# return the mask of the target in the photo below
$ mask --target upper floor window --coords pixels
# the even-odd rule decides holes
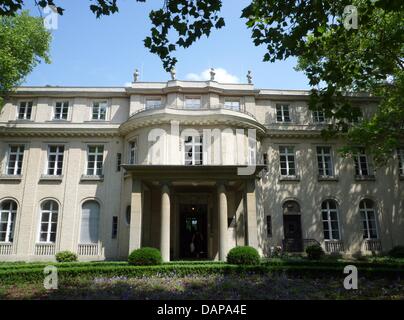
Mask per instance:
[[[295,177],[296,175],[295,154],[295,152],[294,147],[290,146],[281,146],[280,148],[279,146],[280,158],[280,164],[281,176],[288,176]]]
[[[56,102],[55,106],[54,115],[54,119],[57,120],[67,120],[68,118],[69,102],[67,101],[63,101],[65,102]]]
[[[232,100],[228,99],[230,100],[225,100],[224,107],[226,109],[234,110],[236,111],[240,111],[240,101],[238,100]]]
[[[326,121],[325,112],[322,110],[314,110],[316,111],[312,111],[312,116],[314,123],[325,123]]]
[[[282,105],[278,104],[277,106],[276,104],[276,116],[277,122],[291,122],[290,114],[289,109],[289,105]]]
[[[146,109],[150,109],[161,108],[162,104],[162,103],[161,99],[147,99],[146,102]]]
[[[24,154],[24,145],[10,145],[9,148],[7,163],[6,168],[6,174],[9,175],[21,175],[22,171],[23,158]]]
[[[87,172],[86,174],[90,176],[101,176],[103,172],[103,160],[104,146],[88,146],[88,153],[87,168]]]
[[[399,163],[399,174],[403,176],[404,174],[404,148],[401,148],[397,150],[398,159]]]
[[[134,140],[129,143],[129,164],[136,164],[137,162],[137,140]]]
[[[32,101],[22,101],[24,102],[20,102],[18,113],[18,119],[21,120],[30,120],[32,115],[32,111],[33,103]]]
[[[323,225],[324,237],[325,240],[340,240],[340,236],[338,216],[338,203],[334,200],[326,200],[321,204],[321,209]]]
[[[185,165],[202,165],[203,163],[203,140],[202,136],[186,136],[185,139],[184,147],[185,153]]]
[[[0,203],[0,242],[4,242],[9,243],[13,242],[14,236],[14,229],[17,210],[17,204],[15,201],[7,200]]]
[[[185,101],[185,108],[192,109],[197,109],[201,108],[201,99],[199,98],[186,98]]]
[[[353,107],[352,110],[352,117],[350,123],[353,124],[357,124],[361,122],[363,118],[363,114],[361,109],[358,107]]]
[[[100,102],[95,102],[93,103],[92,114],[92,119],[95,120],[105,120],[106,118],[107,106],[107,102],[105,101],[98,101]]]
[[[355,171],[356,176],[367,176],[371,175],[371,171],[369,161],[367,156],[365,153],[364,149],[360,149],[359,152],[354,155]]]
[[[365,199],[360,202],[359,206],[360,212],[363,228],[363,239],[377,239],[378,237],[376,218],[375,210],[373,201],[366,199]]]
[[[326,177],[334,176],[333,175],[333,168],[331,151],[331,147],[317,147],[317,158],[318,164],[319,176]]]
[[[63,164],[64,154],[64,146],[63,146],[52,145],[48,147],[48,154],[47,171],[47,175],[55,176],[59,176],[62,175]]]
[[[56,243],[56,237],[58,217],[59,206],[54,200],[50,200],[45,202],[41,206],[41,217],[40,224],[39,241],[49,243]]]

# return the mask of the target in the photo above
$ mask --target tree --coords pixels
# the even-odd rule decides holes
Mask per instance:
[[[309,105],[312,110],[322,109],[333,122],[323,133],[326,138],[341,134],[347,138],[347,147],[342,150],[345,155],[356,151],[358,146],[365,147],[374,156],[376,164],[384,164],[404,139],[404,105],[403,101],[404,83],[404,2],[399,0],[253,0],[243,11],[241,17],[247,19],[246,26],[252,30],[252,40],[256,46],[263,45],[268,49],[263,61],[273,62],[291,57],[298,57],[297,69],[306,74],[312,87]],[[213,29],[218,29],[224,26],[224,20],[219,16],[222,4],[220,0],[164,0],[164,8],[149,13],[152,24],[151,35],[145,39],[145,46],[160,57],[166,70],[171,69],[177,61],[173,54],[178,47],[187,48],[204,35],[209,36]],[[350,97],[364,91],[378,99],[377,111],[371,118],[365,119],[361,124],[353,126],[352,121],[360,115]],[[89,7],[98,17],[118,12],[117,0],[94,0]],[[22,7],[24,0],[0,0],[0,14],[13,14]],[[53,0],[37,1],[38,6],[55,5]],[[59,13],[63,14],[63,8],[56,7]],[[170,31],[175,31],[175,36],[169,36]],[[146,0],[135,0],[142,3]]]
[[[42,59],[48,63],[50,62],[49,55],[49,48],[51,39],[51,35],[44,27],[42,19],[38,18],[30,17],[27,12],[22,12],[21,15],[9,16],[0,16],[0,107],[3,98],[7,96],[13,88],[21,82],[33,69]]]

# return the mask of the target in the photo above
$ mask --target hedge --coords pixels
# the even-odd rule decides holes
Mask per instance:
[[[173,264],[175,263],[156,266],[122,266],[116,265],[102,266],[104,265],[94,266],[58,267],[59,282],[72,281],[76,279],[92,279],[98,277],[145,277],[156,276],[161,277],[165,276],[172,277],[217,275],[232,274],[241,275],[258,274],[285,273],[305,277],[314,277],[318,278],[332,276],[344,277],[342,266],[306,265],[268,265],[263,264],[255,266],[240,266],[224,264],[220,265],[216,264],[205,264],[201,265],[183,264]],[[43,268],[29,268],[25,269],[0,271],[0,285],[10,284],[41,282],[44,280]],[[360,277],[393,277],[404,276],[404,268],[374,268],[358,266],[359,274]]]

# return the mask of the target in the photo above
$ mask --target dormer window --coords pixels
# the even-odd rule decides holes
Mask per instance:
[[[161,99],[147,99],[146,102],[146,109],[156,109],[161,108],[162,104],[162,103]]]
[[[224,104],[224,108],[227,109],[238,111],[240,111],[240,101],[238,100],[233,100],[229,99],[228,101],[227,98]]]
[[[18,120],[31,120],[33,103],[32,101],[22,101],[24,102],[20,102],[18,113]]]
[[[291,122],[290,114],[289,109],[289,105],[285,104],[279,104],[277,105],[276,106],[276,116],[277,122],[280,122],[287,123]]]
[[[104,101],[93,102],[92,115],[92,120],[106,120],[107,104],[107,103],[108,102]]]
[[[63,102],[56,102],[55,106],[54,117],[55,120],[67,120],[68,118],[69,101],[65,101]]]
[[[200,109],[201,107],[201,99],[199,98],[186,98],[185,101],[185,108],[188,109]]]
[[[318,124],[327,122],[326,121],[325,112],[322,110],[314,110],[316,111],[312,111],[312,116],[314,123],[318,123]]]

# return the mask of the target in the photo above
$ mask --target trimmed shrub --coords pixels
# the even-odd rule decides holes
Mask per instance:
[[[404,246],[395,246],[389,251],[388,255],[393,258],[404,258]]]
[[[132,251],[128,258],[128,263],[131,265],[143,266],[158,265],[162,264],[162,257],[160,252],[158,249],[147,247],[145,247]]]
[[[244,265],[256,265],[260,263],[260,258],[259,254],[256,249],[248,246],[239,246],[230,250],[227,256],[227,261],[229,264]]]
[[[306,252],[309,260],[317,260],[321,259],[324,254],[324,252],[321,246],[319,245],[311,245],[306,248]]]
[[[68,251],[61,251],[63,252],[59,252],[55,255],[57,262],[76,262],[78,258],[76,254],[72,252]]]

